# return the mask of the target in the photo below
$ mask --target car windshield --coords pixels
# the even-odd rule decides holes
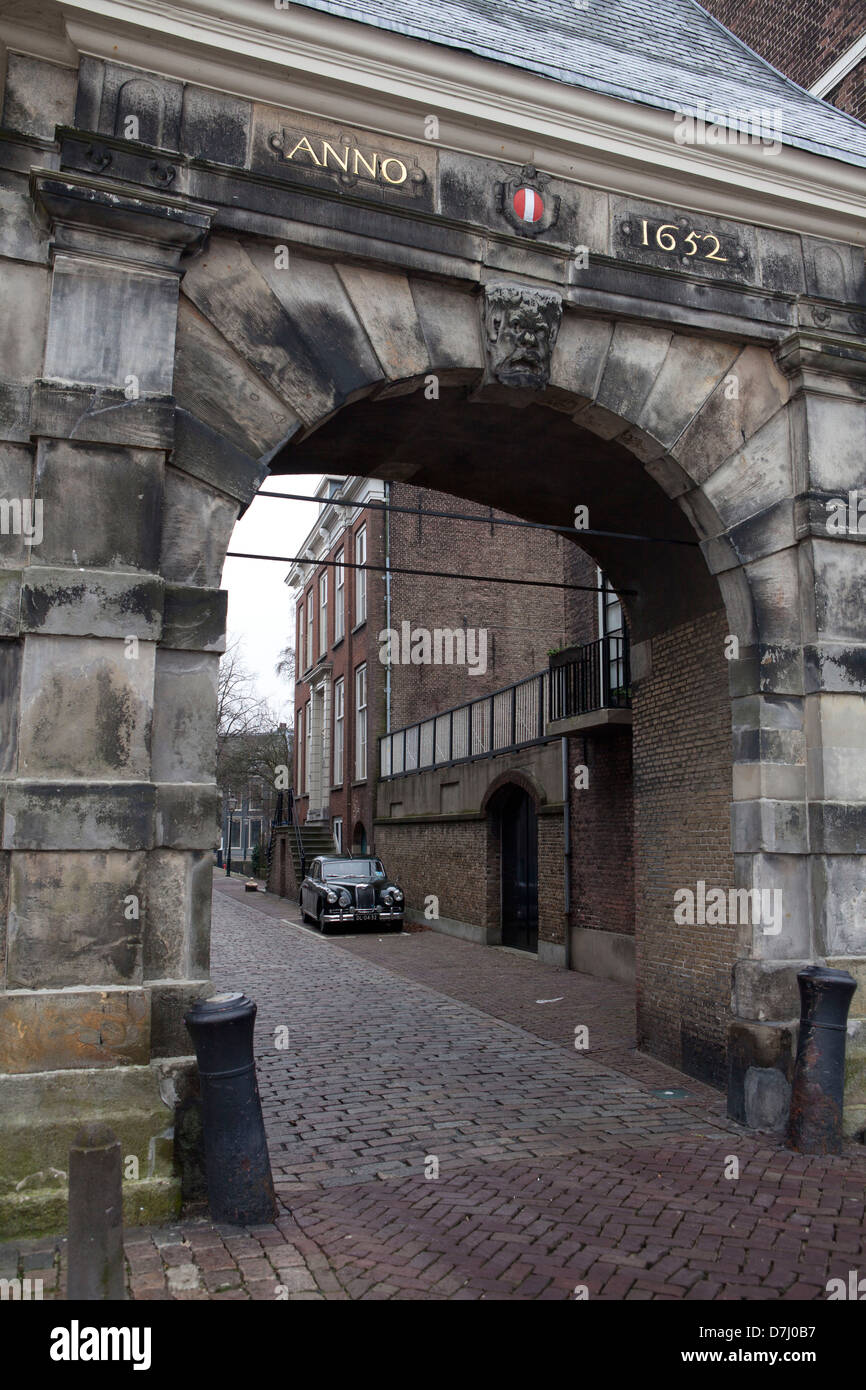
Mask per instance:
[[[379,859],[346,859],[327,861],[323,864],[323,872],[325,879],[343,879],[349,877],[361,879],[384,878],[386,873]]]

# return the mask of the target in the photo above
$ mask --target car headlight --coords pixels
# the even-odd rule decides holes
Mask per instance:
[[[333,890],[329,890],[327,894],[327,902],[330,904],[335,904],[338,900],[338,896]]]
[[[396,902],[402,902],[404,897],[403,893],[400,889],[395,887],[391,890],[393,898]]]
[[[351,899],[349,894],[345,889],[340,892],[339,901],[341,906],[346,907],[351,906]]]

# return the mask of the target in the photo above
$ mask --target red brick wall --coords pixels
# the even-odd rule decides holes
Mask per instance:
[[[632,730],[614,727],[602,734],[569,737],[570,814],[571,818],[571,923],[576,927],[633,935],[635,911],[633,859],[634,818],[632,768]],[[574,773],[579,764],[588,767],[588,787],[576,789]]]
[[[335,567],[328,566],[328,660],[332,665],[331,728],[333,732],[333,683],[344,678],[345,703],[343,781],[330,789],[329,808],[331,817],[343,817],[345,846],[351,847],[354,828],[359,821],[364,825],[371,849],[373,845],[372,825],[375,800],[375,781],[378,771],[378,737],[384,730],[384,670],[378,658],[378,634],[384,626],[385,597],[382,574],[367,570],[367,621],[357,629],[356,589],[358,570],[345,569],[344,638],[334,646],[335,588]],[[363,524],[367,529],[367,557],[369,563],[382,563],[384,526],[382,512],[368,509],[344,531],[325,558],[333,561],[341,548],[347,563],[354,563],[354,536]],[[367,743],[367,780],[354,781],[355,753],[355,670],[366,661],[368,678]],[[306,820],[307,800],[303,793],[303,759],[306,755],[306,728],[301,739],[295,739],[295,785],[300,794],[299,819]],[[295,730],[299,728],[298,714],[309,699],[309,687],[303,678],[306,659],[306,649],[296,654],[298,676],[295,689]],[[318,580],[322,569],[317,568],[303,589],[306,632],[306,598],[311,589],[314,594],[314,666],[318,664],[319,640]]]
[[[859,64],[828,97],[832,104],[866,122],[866,61]]]
[[[652,640],[652,673],[636,687],[634,705],[634,743],[636,927],[638,964],[638,1045],[695,1076],[718,1085],[724,1085],[726,1036],[736,929],[730,926],[681,926],[674,923],[674,893],[679,887],[695,890],[697,880],[726,889],[735,885],[730,826],[731,780],[731,715],[724,641],[728,628],[724,612],[715,613]]]
[[[704,7],[749,46],[780,71],[805,88],[810,88],[866,30],[866,0],[704,0]],[[866,64],[861,64],[828,100],[841,109],[861,118],[864,114],[864,86],[866,82]]]

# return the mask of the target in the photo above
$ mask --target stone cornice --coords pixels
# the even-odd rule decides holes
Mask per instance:
[[[864,244],[866,221],[862,166],[787,147],[773,157],[752,146],[705,148],[679,147],[673,139],[673,113],[601,95],[438,46],[298,7],[256,10],[245,0],[64,0],[67,34],[79,51],[301,111],[308,111],[404,138],[421,140],[425,114],[437,114],[443,127],[441,146],[518,163],[533,161],[555,175],[602,188],[734,218]]]

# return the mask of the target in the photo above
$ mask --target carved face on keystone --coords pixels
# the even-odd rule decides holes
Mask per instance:
[[[535,389],[543,389],[549,382],[551,357],[562,317],[561,297],[554,291],[508,285],[489,285],[485,292],[485,322],[489,370],[496,379],[505,385]]]

